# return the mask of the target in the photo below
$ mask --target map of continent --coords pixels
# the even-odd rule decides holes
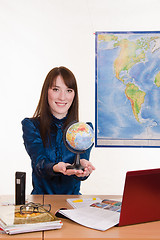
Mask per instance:
[[[96,146],[145,146],[160,147],[160,32],[96,32]]]

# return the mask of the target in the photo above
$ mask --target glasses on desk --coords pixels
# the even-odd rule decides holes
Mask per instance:
[[[42,204],[30,202],[26,204],[21,206],[20,209],[20,213],[22,214],[26,214],[39,213],[43,213],[50,212],[51,208],[51,205],[49,204],[42,205]]]

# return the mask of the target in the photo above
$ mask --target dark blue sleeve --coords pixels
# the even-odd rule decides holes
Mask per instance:
[[[36,125],[33,119],[25,118],[22,122],[23,137],[25,148],[31,159],[32,163],[32,168],[34,172],[36,172],[37,175],[45,177],[46,176],[54,176],[57,174],[53,171],[53,167],[55,164],[54,160],[52,158],[52,162],[49,158],[47,158],[45,149],[41,138],[39,129]]]

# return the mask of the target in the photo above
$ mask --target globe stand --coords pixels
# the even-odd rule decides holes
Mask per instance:
[[[91,145],[84,149],[84,148],[76,150],[78,149],[76,149],[71,147],[68,143],[66,139],[66,134],[68,130],[69,130],[71,126],[78,123],[79,122],[75,121],[71,123],[64,129],[63,138],[63,140],[65,145],[68,150],[76,154],[76,156],[74,160],[74,163],[73,164],[66,167],[66,169],[70,169],[83,170],[84,172],[84,167],[81,165],[80,160],[80,154],[85,153],[85,152]],[[92,128],[89,125],[87,126],[90,128]]]
[[[66,167],[66,169],[73,169],[80,170],[84,171],[84,167],[80,164],[80,153],[76,153],[76,156],[73,164]]]
[[[74,161],[74,163],[73,164],[66,167],[66,169],[70,169],[83,170],[84,172],[84,167],[81,165],[80,160],[80,154],[86,152],[82,150],[83,151],[73,149],[70,147],[66,140],[66,133],[69,127],[73,124],[77,122],[78,121],[74,121],[68,125],[64,130],[63,139],[64,143],[68,150],[76,154]]]

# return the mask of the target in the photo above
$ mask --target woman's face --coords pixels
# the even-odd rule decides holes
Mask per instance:
[[[59,75],[54,82],[52,87],[48,89],[48,101],[50,108],[51,112],[56,118],[60,119],[64,118],[67,114],[70,107],[73,101],[75,95],[75,91],[72,89],[68,88],[65,84],[63,79],[62,76]]]

